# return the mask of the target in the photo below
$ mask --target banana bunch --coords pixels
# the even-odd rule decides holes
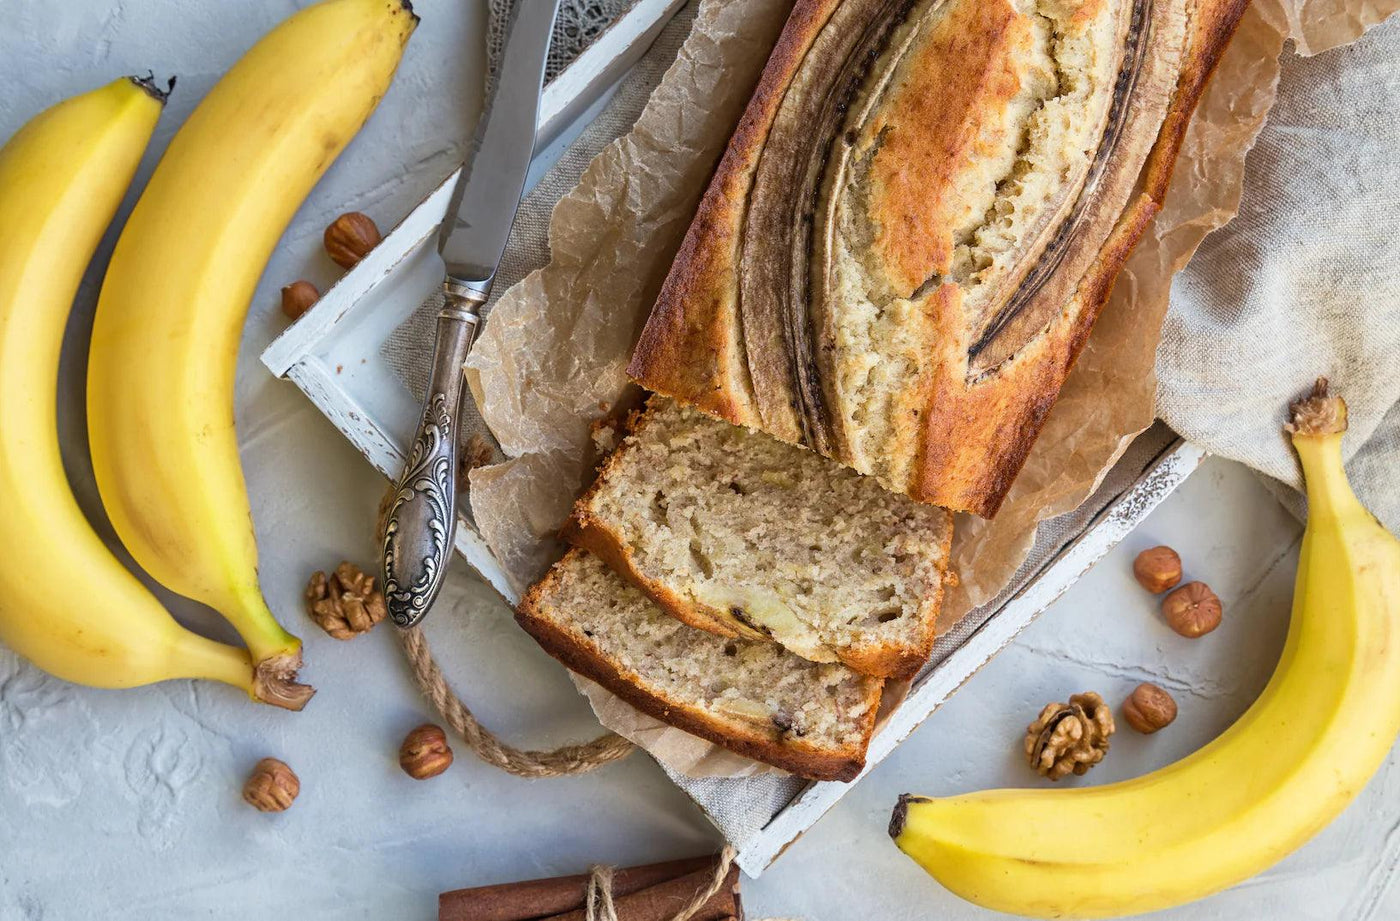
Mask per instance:
[[[126,192],[162,110],[165,95],[147,80],[125,78],[57,105],[34,118],[0,150],[0,549],[0,640],[48,672],[68,680],[104,687],[131,687],[170,678],[210,678],[252,691],[253,670],[247,652],[200,637],[180,626],[145,587],[112,554],[86,520],[68,485],[60,455],[56,410],[60,350],[70,310],[86,268]]]
[[[83,272],[135,171],[161,106],[152,86],[127,80],[58,106],[29,125],[0,153],[0,510],[0,544],[7,556],[0,570],[0,638],[41,667],[74,682],[117,688],[177,677],[211,677],[238,685],[261,701],[300,710],[314,690],[293,680],[301,663],[300,641],[280,627],[262,598],[257,575],[257,553],[234,429],[234,376],[243,323],[259,277],[300,202],[359,129],[387,90],[417,20],[408,0],[324,0],[291,16],[252,48],[215,86],[175,136],[120,236],[100,296],[89,357],[88,410],[90,443],[100,495],[118,535],[137,562],[160,584],[219,610],[237,628],[249,651],[216,644],[183,630],[111,555],[84,520],[64,478],[57,442],[54,395],[63,324]]]
[[[1257,874],[1296,849],[1340,814],[1386,759],[1400,727],[1400,545],[1355,498],[1342,467],[1341,438],[1346,426],[1346,405],[1320,382],[1310,397],[1295,404],[1289,430],[1304,470],[1309,507],[1286,646],[1273,677],[1255,704],[1215,741],[1175,764],[1131,781],[1072,790],[997,790],[940,799],[904,796],[894,811],[890,831],[897,845],[951,891],[979,905],[1020,915],[1056,918],[1108,918],[1166,908],[1216,892]]]

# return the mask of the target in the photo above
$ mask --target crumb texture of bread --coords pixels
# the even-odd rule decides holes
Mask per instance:
[[[990,517],[1000,506],[1111,291],[1118,271],[1156,214],[1188,119],[1246,4],[1240,0],[800,0],[708,192],[628,367],[637,382],[715,415],[810,447],[920,501]]]
[[[574,548],[525,596],[517,619],[552,655],[648,714],[735,751],[804,776],[820,779],[850,779],[861,770],[877,712],[883,681],[855,673],[842,665],[809,662],[772,643],[722,637],[690,627],[664,613],[655,603],[593,555]]]
[[[951,537],[951,514],[882,488],[877,482],[816,453],[717,419],[663,397],[653,397],[593,486],[580,501],[565,536],[603,556],[673,614],[690,625],[729,636],[775,641],[798,655],[817,662],[841,661],[858,671],[880,677],[911,677],[931,653]]]

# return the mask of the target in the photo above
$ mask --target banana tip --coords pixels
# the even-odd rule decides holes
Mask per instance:
[[[1292,403],[1290,407],[1290,420],[1285,426],[1285,431],[1291,435],[1319,436],[1343,433],[1347,427],[1347,411],[1345,401],[1330,394],[1327,377],[1318,377],[1309,395]]]
[[[908,808],[911,803],[926,802],[928,798],[905,793],[901,794],[892,812],[888,828],[889,836],[893,839],[898,839],[903,832],[907,819]]]
[[[153,71],[149,71],[143,76],[132,75],[129,79],[153,98],[163,105],[168,99],[177,84],[177,76],[170,77],[165,88],[161,89],[155,78]]]

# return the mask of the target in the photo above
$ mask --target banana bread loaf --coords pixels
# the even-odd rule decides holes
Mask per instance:
[[[921,501],[988,516],[996,513],[1111,290],[1118,271],[1160,207],[1187,121],[1248,0],[798,0],[696,216],[628,368],[637,382],[721,417],[808,446]]]
[[[811,663],[771,643],[725,638],[689,627],[668,615],[596,557],[574,548],[524,597],[516,619],[553,656],[574,671],[598,683],[643,712],[738,753],[816,780],[851,780],[862,770],[881,694],[882,680],[859,675],[842,665]]]
[[[823,662],[841,661],[859,672],[880,677],[911,677],[927,659],[933,644],[952,530],[950,513],[888,491],[873,480],[816,453],[717,419],[656,395],[630,422],[630,432],[605,463],[596,482],[578,503],[564,536],[597,554],[677,618],[694,627],[727,636],[776,641],[806,659]]]

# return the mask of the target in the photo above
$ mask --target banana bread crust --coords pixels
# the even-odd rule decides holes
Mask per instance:
[[[570,561],[570,557],[584,551],[574,549],[526,594],[515,613],[517,622],[546,652],[573,671],[601,685],[639,711],[734,752],[812,780],[852,781],[864,768],[867,747],[873,733],[883,682],[878,679],[865,679],[867,705],[859,726],[860,741],[837,748],[820,748],[797,738],[774,738],[738,721],[726,721],[681,702],[670,700],[650,687],[643,677],[617,663],[580,632],[567,629],[548,614],[543,600]]]
[[[963,313],[963,292],[950,283],[910,292],[912,282],[942,277],[951,257],[947,240],[917,231],[920,220],[942,221],[958,203],[957,195],[926,191],[953,189],[949,161],[975,162],[980,148],[958,133],[967,121],[937,126],[926,140],[932,159],[910,148],[901,162],[919,170],[912,179],[889,167],[869,199],[890,223],[870,223],[884,243],[866,242],[856,255],[883,263],[878,276],[907,307],[915,366],[879,414],[889,431],[861,450],[868,423],[852,419],[838,390],[842,363],[867,357],[833,343],[830,312],[843,304],[829,295],[806,307],[807,320],[791,323],[791,301],[763,314],[746,305],[740,270],[745,234],[756,176],[789,87],[842,5],[842,0],[799,0],[681,247],[627,370],[641,384],[723,418],[811,447],[922,501],[991,518],[1004,500],[1110,293],[1119,270],[1162,205],[1175,159],[1196,105],[1247,4],[1247,0],[1130,0],[1132,44],[1114,92],[1125,100],[1107,124],[1108,152],[1073,196],[1077,215],[1068,224],[1060,248],[1020,309],[986,322]],[[1037,76],[1025,68],[1010,77],[992,66],[978,71],[969,60],[999,57],[1010,69],[1032,53],[1019,18],[1008,15],[1010,0],[951,0],[935,5],[983,26],[941,45],[929,38],[920,64],[950,95],[976,97],[976,118],[1013,105],[1014,90]],[[843,0],[880,7],[888,17],[919,6],[918,0]],[[1018,272],[1035,274],[1048,243],[1032,245]],[[773,322],[790,323],[786,354],[775,354]],[[1086,0],[1077,16],[1104,15],[1110,0]],[[904,40],[913,26],[904,25],[888,41]],[[811,284],[821,294],[822,272],[814,268]],[[911,110],[876,115],[911,118]]]
[[[629,439],[642,433],[650,420],[646,409],[629,413],[618,448],[605,460],[594,483],[581,496],[560,535],[572,545],[588,550],[642,591],[670,615],[689,626],[722,636],[769,642],[774,638],[734,617],[728,610],[705,603],[702,599],[683,596],[661,580],[650,578],[643,572],[627,539],[609,522],[592,513],[593,502],[609,477],[619,476],[628,460]],[[835,659],[862,674],[895,680],[912,678],[928,660],[936,640],[935,624],[944,593],[944,582],[939,580],[931,593],[924,595],[917,617],[924,628],[915,643],[863,642],[829,647]],[[941,559],[946,566],[952,539],[951,523],[946,516],[939,538],[941,545]]]
[[[671,616],[691,627],[721,636],[771,642],[767,636],[736,620],[721,609],[684,598],[659,581],[647,578],[636,566],[633,555],[614,531],[589,513],[584,512],[573,517],[566,526],[564,536],[572,545],[585,549],[603,559],[609,567],[639,588]],[[936,633],[930,628],[918,644],[893,647],[877,644],[863,644],[836,650],[838,660],[860,674],[895,680],[912,679],[927,662],[936,640]],[[936,617],[942,601],[943,589],[941,583],[936,594],[928,597],[920,616],[931,623]]]

